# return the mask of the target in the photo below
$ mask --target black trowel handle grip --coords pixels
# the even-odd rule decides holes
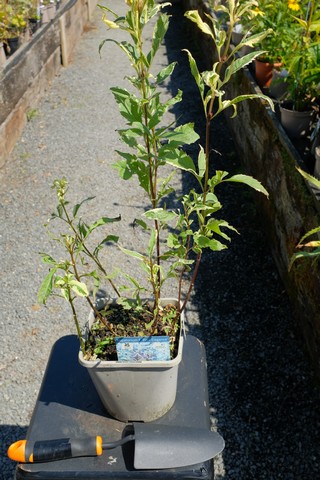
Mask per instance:
[[[103,449],[101,436],[78,439],[65,438],[32,442],[25,440],[18,441],[11,445],[8,450],[8,455],[10,459],[23,463],[45,462],[65,459],[84,456],[96,456],[102,454]]]

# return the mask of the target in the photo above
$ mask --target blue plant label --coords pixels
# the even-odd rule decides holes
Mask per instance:
[[[170,349],[169,336],[152,336],[148,337],[124,337],[116,338],[116,347],[119,362],[130,362],[130,363],[146,361],[166,361],[170,360]]]

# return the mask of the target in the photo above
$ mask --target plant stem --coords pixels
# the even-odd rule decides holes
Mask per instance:
[[[102,322],[108,329],[111,333],[115,335],[115,332],[108,321],[103,317],[97,309],[89,296],[85,297],[91,308],[94,312],[95,314]],[[78,272],[74,255],[73,249],[71,247],[67,250],[69,250],[69,254],[71,259],[71,263],[74,271],[74,274],[78,282],[81,282],[81,278]],[[72,303],[71,306],[74,311],[74,306]]]
[[[73,316],[74,322],[76,326],[78,336],[80,344],[81,352],[82,350],[83,355],[85,355],[85,343],[82,336],[80,327],[78,319],[74,305],[72,294],[70,287],[68,287],[69,302],[71,307]]]
[[[104,274],[107,280],[115,292],[118,297],[120,297],[121,296],[113,281],[109,278],[107,273],[103,266],[101,264],[96,256],[92,254],[88,248],[86,246],[84,242],[80,237],[76,229],[73,224],[73,222],[70,217],[66,208],[64,202],[60,201],[60,203],[62,207],[67,220],[67,222],[70,227],[74,233],[76,237],[76,238],[81,244],[85,252],[94,262],[98,267]]]
[[[202,255],[202,253],[199,253],[197,256],[196,262],[192,277],[189,287],[189,288],[182,306],[180,310],[181,313],[184,309],[185,309],[186,305],[189,300],[190,296],[194,286],[195,281],[197,276],[200,263]]]

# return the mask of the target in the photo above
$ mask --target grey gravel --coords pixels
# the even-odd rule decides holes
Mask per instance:
[[[121,147],[115,129],[121,127],[121,120],[109,90],[110,86],[125,84],[123,78],[127,71],[117,50],[110,43],[99,58],[98,45],[107,34],[97,9],[95,21],[84,35],[75,51],[73,61],[53,80],[40,104],[35,106],[37,114],[27,125],[7,164],[0,172],[1,328],[1,408],[0,412],[1,426],[1,480],[13,478],[14,466],[6,457],[6,449],[12,442],[25,437],[52,344],[60,337],[74,331],[67,305],[52,301],[46,309],[38,307],[36,294],[45,270],[39,260],[38,252],[52,249],[43,227],[55,204],[54,193],[49,189],[53,179],[65,176],[70,180],[70,200],[77,201],[94,194],[98,202],[88,205],[88,214],[95,218],[102,214],[115,216],[121,213],[123,220],[118,226],[123,243],[129,246],[141,240],[139,231],[127,228],[144,206],[144,199],[134,183],[121,183],[111,165],[116,159],[114,149]],[[320,394],[294,325],[288,300],[266,242],[260,217],[250,191],[246,188],[226,186],[220,193],[224,205],[223,217],[238,229],[240,235],[234,234],[230,248],[220,253],[205,255],[187,316],[189,331],[204,341],[206,347],[212,424],[225,438],[227,448],[215,461],[216,478],[228,480],[274,479],[289,480],[319,480]],[[164,87],[164,95],[173,95],[179,87],[185,89],[184,102],[169,113],[180,122],[195,121],[200,132],[203,126],[202,113],[182,48],[197,48],[192,43],[178,3],[172,9],[172,25],[160,53],[159,65],[178,59],[178,66],[170,83]],[[216,167],[233,172],[243,171],[224,120],[220,119],[213,131],[213,161]],[[177,188],[183,191],[193,185],[187,176],[176,177]],[[123,0],[108,1],[116,11],[124,6]],[[112,258],[117,262],[119,253],[112,251]]]

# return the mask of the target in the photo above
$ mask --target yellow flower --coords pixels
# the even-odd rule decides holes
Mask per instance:
[[[255,7],[251,12],[254,18],[255,17],[259,16],[263,16],[265,15],[264,12],[257,7]]]
[[[288,8],[295,11],[299,11],[300,10],[300,6],[298,2],[298,0],[288,0]]]

